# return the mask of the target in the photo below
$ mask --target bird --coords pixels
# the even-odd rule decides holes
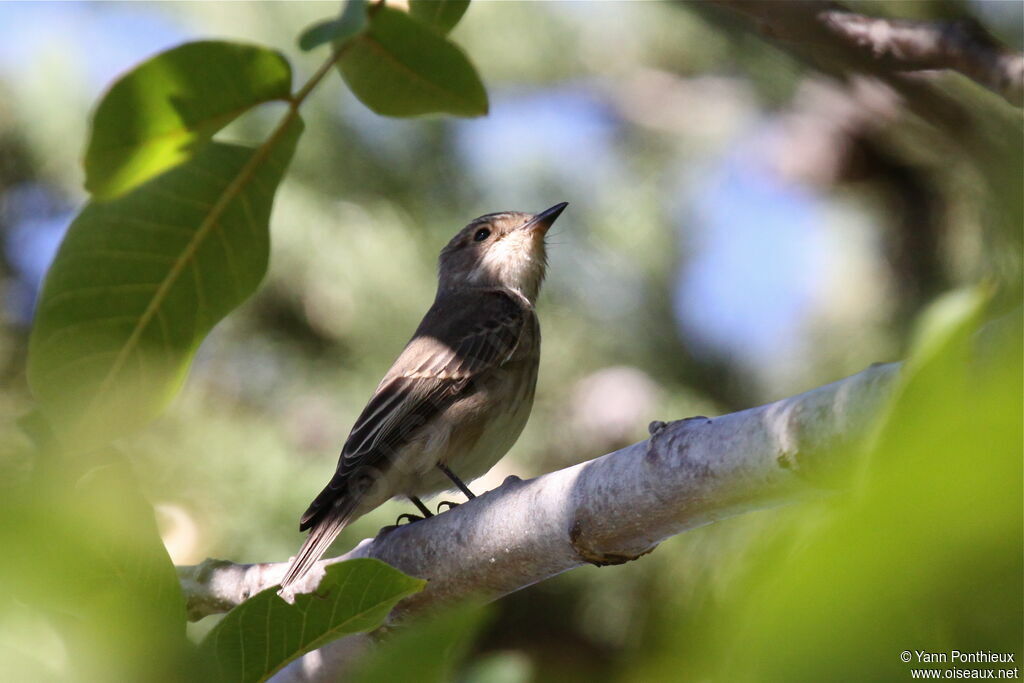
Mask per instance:
[[[533,405],[540,354],[540,328],[535,306],[547,270],[546,233],[568,204],[564,201],[538,213],[506,211],[481,215],[459,230],[440,252],[436,297],[407,345],[382,379],[353,426],[343,446],[334,475],[300,518],[299,530],[310,532],[282,578],[280,593],[305,576],[349,523],[394,497],[406,496],[426,518],[433,515],[419,497],[455,487],[470,499],[475,496],[465,483],[484,474],[511,449],[526,425]]]

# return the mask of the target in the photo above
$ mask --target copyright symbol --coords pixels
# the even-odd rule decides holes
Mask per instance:
[[[911,661],[912,655],[910,651],[904,651],[900,654],[900,658],[902,662],[906,663]]]

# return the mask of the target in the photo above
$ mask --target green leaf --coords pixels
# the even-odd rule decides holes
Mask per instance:
[[[329,566],[326,575],[314,593],[297,595],[292,606],[276,595],[276,587],[263,591],[231,611],[208,635],[200,645],[205,656],[216,660],[217,680],[246,681],[264,680],[294,659],[339,637],[377,628],[398,601],[422,589],[426,582],[406,575],[384,563],[373,559],[355,559]]]
[[[409,0],[409,13],[417,19],[446,34],[452,30],[458,23],[470,4],[470,0]]]
[[[947,295],[928,310],[918,328],[917,341],[884,426],[868,458],[866,472],[856,493],[793,509],[792,526],[778,530],[776,548],[758,548],[760,570],[725,593],[735,597],[716,603],[709,624],[702,622],[701,631],[715,634],[710,647],[702,647],[708,671],[695,674],[698,679],[734,681],[784,681],[821,680],[822,672],[843,671],[844,680],[871,681],[907,679],[919,660],[901,661],[900,652],[994,651],[1019,654],[1024,640],[1024,623],[1021,619],[1024,537],[1021,515],[1023,405],[1020,384],[1024,356],[1019,318],[1009,320],[1006,334],[991,338],[980,354],[977,333],[987,294],[979,288]]]
[[[257,149],[213,142],[200,149],[195,157],[114,201],[88,204],[72,224],[49,271],[39,301],[29,345],[28,378],[35,395],[58,435],[82,450],[128,432],[155,416],[180,385],[196,348],[212,327],[253,292],[265,273],[268,257],[268,223],[274,194],[303,126],[297,118]]]
[[[157,55],[135,68],[115,83],[102,99],[94,116],[91,136],[85,157],[86,188],[96,199],[108,199],[121,195],[162,172],[188,159],[219,130],[243,113],[260,103],[290,98],[291,66],[280,53],[260,47],[226,42],[203,41],[185,44]]]
[[[526,653],[521,651],[500,651],[477,656],[467,668],[460,679],[477,683],[529,683],[538,679],[533,667],[531,659]],[[633,676],[635,680],[641,680],[641,676]]]
[[[985,285],[948,292],[929,306],[917,320],[911,353],[904,374],[904,384],[910,382],[915,374],[932,367],[942,359],[950,360],[954,364],[962,365],[969,350],[969,341],[992,294]],[[944,374],[947,368],[940,368],[939,373]],[[958,349],[957,353],[951,352],[954,348]]]
[[[469,60],[459,48],[433,30],[404,12],[384,6],[375,8],[368,30],[353,39],[338,65],[343,77],[356,96],[370,109],[381,115],[404,117],[433,113],[444,113],[469,117],[485,115],[488,110],[487,95],[483,85]]]
[[[374,683],[380,681],[415,681],[419,683],[443,683],[456,680],[455,669],[461,663],[474,639],[485,621],[486,611],[482,606],[470,604],[450,609],[419,622],[407,625],[392,635],[360,662],[347,678],[354,683]]]
[[[74,678],[85,680],[151,680],[155,671],[177,670],[182,678],[196,680],[194,649],[186,639],[185,604],[177,574],[158,532],[152,508],[142,495],[126,456],[106,448],[70,463],[52,453],[34,463],[40,474],[33,483],[7,488],[0,502],[0,544],[5,550],[5,560],[0,565],[0,580],[7,594],[35,611],[60,637],[60,650],[73,653]],[[0,602],[0,626],[4,621],[4,597]]]
[[[18,418],[16,422],[20,430],[33,444],[38,451],[45,451],[54,445],[54,436],[52,428],[42,411],[34,407],[32,410]]]
[[[299,36],[299,47],[304,51],[310,51],[326,43],[332,43],[337,46],[363,29],[367,21],[365,8],[366,0],[349,0],[344,3],[344,8],[341,15],[336,19],[321,21],[308,28]]]

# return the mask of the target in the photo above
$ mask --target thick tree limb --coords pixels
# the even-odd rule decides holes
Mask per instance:
[[[599,458],[526,481],[510,477],[498,488],[441,515],[410,525],[386,528],[343,556],[327,560],[296,588],[303,592],[315,589],[325,564],[357,557],[373,557],[430,582],[424,591],[398,604],[391,620],[472,596],[491,600],[586,563],[605,565],[623,563],[650,552],[665,538],[728,516],[789,500],[812,484],[828,486],[833,474],[852,465],[857,444],[866,434],[893,385],[898,365],[878,365],[838,382],[764,406],[714,418],[691,418],[670,423],[652,423],[652,438]],[[202,564],[179,569],[191,620],[230,609],[255,593],[280,582],[287,562],[241,565],[209,559]]]
[[[986,87],[1018,107],[1024,105],[1024,55],[1004,47],[975,20],[967,19],[951,22],[928,22],[870,17],[855,13],[837,3],[820,0],[713,0],[718,4],[729,7],[757,21],[765,34],[786,42],[806,46],[820,56],[834,60],[846,68],[880,77],[891,84],[907,72],[943,69],[956,71]]]

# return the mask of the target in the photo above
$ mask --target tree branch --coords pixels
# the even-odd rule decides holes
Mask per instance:
[[[701,417],[651,425],[652,438],[596,459],[525,481],[510,476],[501,486],[437,517],[401,527],[386,527],[373,539],[366,539],[347,554],[324,561],[294,588],[300,593],[314,590],[327,564],[357,557],[375,557],[409,574],[430,580],[425,590],[399,603],[389,620],[470,597],[494,599],[586,563],[605,565],[625,563],[649,552],[667,537],[735,514],[788,501],[812,485],[830,487],[837,472],[854,465],[856,449],[894,385],[899,365],[877,365],[849,378],[771,404],[714,418]],[[191,620],[229,609],[256,593],[281,581],[287,562],[243,565],[209,559],[198,565],[178,568]]]
[[[837,3],[820,0],[713,0],[718,4],[731,8],[757,21],[764,33],[779,40],[811,47],[850,68],[890,80],[911,71],[946,69],[956,71],[984,86],[1018,107],[1024,105],[1024,55],[1004,47],[975,20],[970,18],[951,22],[928,22],[870,17],[855,13]]]

